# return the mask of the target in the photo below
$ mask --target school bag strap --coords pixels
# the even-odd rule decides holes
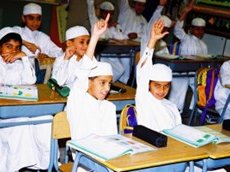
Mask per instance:
[[[129,104],[125,106],[122,110],[120,117],[119,125],[119,129],[121,134],[128,134],[133,132],[134,125],[135,126],[137,126],[137,116],[136,107],[133,105]]]

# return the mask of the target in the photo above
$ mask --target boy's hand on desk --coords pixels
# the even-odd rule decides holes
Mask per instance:
[[[36,45],[34,44],[23,40],[23,45],[27,47],[32,53],[35,53],[37,49],[40,51],[40,48]]]

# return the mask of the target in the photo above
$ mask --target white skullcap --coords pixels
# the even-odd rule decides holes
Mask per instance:
[[[85,27],[81,26],[74,26],[70,28],[66,31],[66,40],[68,40],[81,36],[86,35],[90,35],[88,31]]]
[[[30,3],[26,5],[25,5],[23,9],[23,15],[36,14],[42,15],[42,9],[40,5],[34,3]]]
[[[146,0],[134,0],[132,1],[139,2],[146,3]]]
[[[104,76],[111,75],[111,76],[113,75],[112,68],[110,64],[105,62],[98,62],[96,67],[92,69],[88,77]]]
[[[165,27],[170,28],[171,26],[172,21],[171,20],[170,18],[164,15],[163,15],[159,18],[162,19],[164,22]]]
[[[149,80],[155,81],[170,82],[172,81],[172,70],[167,66],[163,64],[154,64],[152,67],[152,68],[149,73]]]
[[[18,33],[11,27],[6,27],[0,30],[0,40],[6,35],[10,33]]]
[[[104,2],[100,4],[100,9],[105,10],[113,11],[115,9],[113,4],[111,2],[105,1]]]
[[[200,18],[194,18],[191,23],[192,26],[203,27],[207,26],[206,25],[206,23],[204,19]]]

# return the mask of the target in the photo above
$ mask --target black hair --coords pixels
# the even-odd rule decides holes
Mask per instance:
[[[22,45],[22,39],[20,35],[16,33],[12,32],[10,33],[9,33],[4,36],[0,39],[0,46],[1,46],[5,43],[9,42],[11,40],[17,41],[21,44],[19,45]]]

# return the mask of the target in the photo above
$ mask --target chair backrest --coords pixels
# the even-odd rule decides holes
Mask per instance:
[[[60,112],[56,114],[53,119],[52,128],[52,138],[55,139],[60,139],[69,138],[71,137],[69,123],[67,119],[67,117],[66,112]]]
[[[135,106],[129,104],[125,106],[122,111],[120,117],[119,126],[119,130],[121,134],[125,134],[132,133],[133,131],[133,127],[137,125],[137,117],[136,119],[137,114]]]

